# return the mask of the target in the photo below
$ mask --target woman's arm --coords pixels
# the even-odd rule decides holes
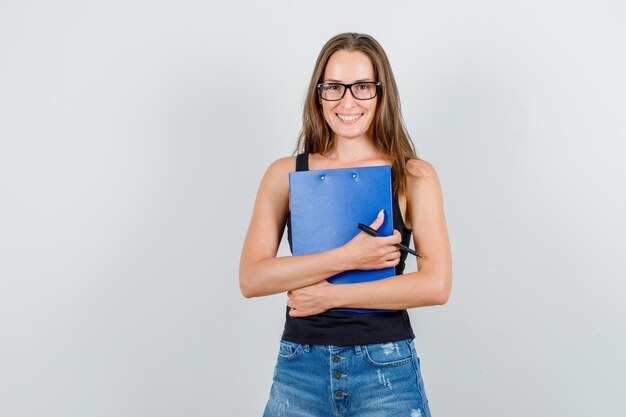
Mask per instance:
[[[397,265],[400,254],[393,245],[401,240],[399,235],[382,238],[374,238],[361,232],[349,243],[339,248],[311,255],[276,257],[288,213],[289,186],[288,173],[294,170],[295,157],[278,159],[269,167],[260,184],[249,228],[243,245],[239,268],[240,290],[245,297],[263,296],[287,291],[312,285],[345,270],[355,269],[359,264],[369,270]],[[381,225],[384,219],[381,215],[371,226],[376,229]]]
[[[418,271],[371,282],[352,284],[334,285],[323,282],[289,292],[288,306],[297,308],[289,312],[293,316],[305,316],[319,313],[334,308],[348,307],[353,308],[389,309],[397,310],[416,307],[445,304],[451,292],[452,274],[451,252],[443,207],[443,201],[440,183],[434,168],[428,162],[413,159],[408,162],[408,169],[417,176],[407,176],[407,188],[408,212],[414,234],[415,249],[426,257],[418,260]]]

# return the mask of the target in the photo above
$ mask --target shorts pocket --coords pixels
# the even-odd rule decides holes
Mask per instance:
[[[302,350],[302,345],[300,344],[284,340],[281,340],[278,355],[278,360],[293,360],[301,354]]]
[[[364,348],[367,359],[371,364],[377,367],[384,367],[404,365],[411,362],[413,358],[410,344],[410,340],[401,340],[399,341],[386,343],[365,345]]]

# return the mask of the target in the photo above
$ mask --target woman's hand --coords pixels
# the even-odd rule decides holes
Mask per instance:
[[[334,285],[324,280],[315,284],[287,292],[288,298],[287,304],[290,308],[289,315],[292,317],[302,317],[309,316],[321,313],[333,308],[330,301]]]
[[[400,259],[400,249],[394,245],[401,242],[401,233],[394,229],[393,235],[385,237],[374,237],[362,231],[343,247],[345,256],[349,270],[357,269],[362,270],[369,270],[380,269],[397,266]],[[377,230],[384,223],[384,213],[382,209],[378,216],[370,226],[372,229]]]

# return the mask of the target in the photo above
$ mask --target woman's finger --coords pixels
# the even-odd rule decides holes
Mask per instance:
[[[398,265],[400,261],[400,258],[396,258],[396,259],[386,261],[386,267],[394,267]]]
[[[376,239],[380,239],[381,243],[385,244],[386,245],[394,245],[398,243],[401,243],[402,239],[402,237],[400,233],[395,229],[394,228],[394,232],[392,235],[378,238]]]
[[[375,220],[370,224],[370,228],[375,229],[373,230],[378,230],[379,227],[383,224],[384,220],[384,209],[378,213],[378,214]]]

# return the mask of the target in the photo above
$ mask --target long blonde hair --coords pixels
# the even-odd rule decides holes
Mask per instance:
[[[304,152],[325,154],[331,146],[332,138],[332,132],[324,117],[317,89],[317,84],[323,82],[323,76],[328,61],[332,54],[340,50],[351,51],[358,51],[366,54],[373,63],[376,80],[382,82],[379,92],[377,108],[373,124],[373,142],[376,149],[392,160],[392,169],[394,173],[394,193],[404,193],[406,189],[406,175],[409,174],[406,167],[407,158],[417,158],[414,145],[409,136],[402,118],[399,94],[393,73],[386,54],[380,44],[370,35],[355,33],[342,33],[329,40],[322,49],[317,59],[308,89],[303,112],[303,124],[294,153]]]

